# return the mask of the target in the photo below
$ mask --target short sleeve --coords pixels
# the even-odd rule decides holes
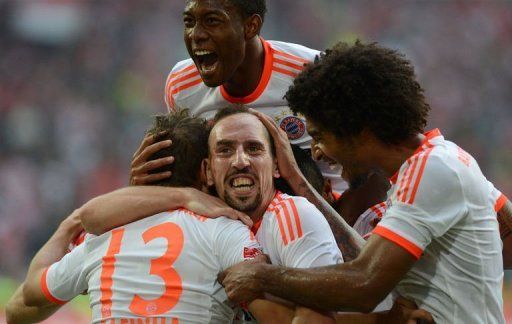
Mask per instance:
[[[463,216],[466,210],[462,185],[457,172],[444,162],[440,156],[432,155],[427,161],[423,172],[418,172],[416,177],[407,183],[411,184],[410,188],[404,187],[397,183],[390,197],[390,204],[385,215],[373,232],[392,241],[405,249],[418,259],[432,240],[441,236],[453,227]],[[406,195],[402,193],[408,190],[413,192],[405,199],[401,199]]]
[[[224,270],[240,262],[251,259],[262,253],[261,247],[248,227],[239,221],[232,220],[224,217],[222,217],[215,220],[216,224],[213,241],[214,241],[214,252],[218,259],[222,270]]]
[[[282,266],[297,268],[306,268],[331,265],[343,262],[343,258],[328,224],[324,217],[318,209],[304,198],[300,197],[292,197],[284,199],[276,206],[273,230],[274,239],[273,239],[275,251],[279,258]]]
[[[62,304],[72,299],[87,289],[88,288],[86,277],[83,271],[84,261],[86,258],[86,244],[81,244],[64,256],[61,260],[48,267],[44,272],[41,278],[41,288],[46,298],[50,301],[57,304]]]
[[[171,70],[166,80],[164,92],[164,98],[166,105],[169,112],[177,111],[181,109],[175,102],[175,96],[179,91],[181,85],[185,86],[190,80],[190,73],[194,70],[195,66],[192,60],[188,59],[177,63]]]
[[[494,210],[497,212],[504,206],[507,201],[507,197],[490,182],[488,180],[488,184],[490,188],[490,194],[491,202],[494,207]]]

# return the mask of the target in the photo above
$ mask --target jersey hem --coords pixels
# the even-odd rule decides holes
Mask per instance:
[[[50,291],[47,284],[47,273],[49,269],[49,267],[47,267],[42,274],[40,284],[41,282],[41,289],[46,299],[52,303],[62,305],[66,303],[68,301],[62,300],[61,300],[53,296]]]
[[[498,199],[497,199],[494,207],[496,212],[500,211],[503,207],[507,201],[508,200],[506,196],[503,194],[502,193]]]

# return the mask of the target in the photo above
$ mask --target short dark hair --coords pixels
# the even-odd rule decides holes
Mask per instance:
[[[227,106],[218,110],[214,117],[210,123],[210,125],[211,129],[215,125],[220,121],[225,118],[232,115],[244,113],[251,114],[251,113],[247,107],[242,105],[238,105],[236,106]],[[275,147],[274,142],[271,135],[267,131],[269,138],[271,149],[272,156],[275,156]]]
[[[404,56],[395,50],[382,47],[376,43],[364,44],[357,40],[351,47],[345,43],[339,43],[319,56],[300,73],[285,96],[293,112],[302,114],[339,138],[350,138],[358,135],[365,129],[369,130],[381,141],[388,144],[397,144],[425,130],[430,106],[425,102],[424,91],[416,80],[413,66]]]
[[[153,154],[149,157],[148,161],[170,156],[174,156],[175,160],[172,164],[161,167],[151,171],[150,173],[157,173],[171,171],[173,175],[169,178],[160,180],[151,184],[156,185],[174,187],[180,187],[195,186],[200,182],[199,177],[202,160],[207,157],[208,151],[208,144],[209,128],[205,119],[190,116],[188,110],[184,109],[173,113],[159,115],[155,116],[154,126],[147,132],[156,136],[156,141],[172,140],[172,145]],[[166,133],[161,135],[160,133],[165,131]]]
[[[319,194],[322,194],[324,188],[325,180],[316,162],[312,159],[311,154],[309,149],[302,149],[299,145],[291,144],[292,149],[295,159],[300,170],[306,179]],[[296,194],[284,179],[280,178],[275,179],[275,185],[278,190],[287,194],[292,195]]]
[[[266,0],[228,0],[239,9],[245,19],[255,14],[259,15],[264,22],[265,15],[267,11],[266,4]]]

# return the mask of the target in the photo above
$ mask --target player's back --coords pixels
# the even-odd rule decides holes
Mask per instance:
[[[101,236],[86,240],[85,247],[87,252],[82,273],[87,277],[94,323],[138,323],[137,319],[152,317],[152,323],[223,323],[231,321],[234,312],[227,304],[227,299],[223,289],[217,281],[217,274],[225,268],[242,261],[247,251],[258,246],[255,241],[251,240],[248,228],[239,222],[225,218],[209,219],[194,214],[185,210],[159,214],[113,230]]]

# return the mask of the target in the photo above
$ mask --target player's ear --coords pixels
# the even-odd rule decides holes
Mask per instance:
[[[209,159],[205,158],[207,159],[203,159],[201,166],[201,178],[205,184],[209,187],[214,185],[213,176],[212,176],[210,164]]]
[[[278,166],[277,162],[277,158],[274,158],[273,163],[273,178],[277,178],[276,179],[281,177]]]
[[[245,33],[245,39],[248,40],[253,38],[254,37],[259,35],[263,22],[261,16],[257,14],[253,14],[252,16],[248,17],[245,21],[244,31]]]

